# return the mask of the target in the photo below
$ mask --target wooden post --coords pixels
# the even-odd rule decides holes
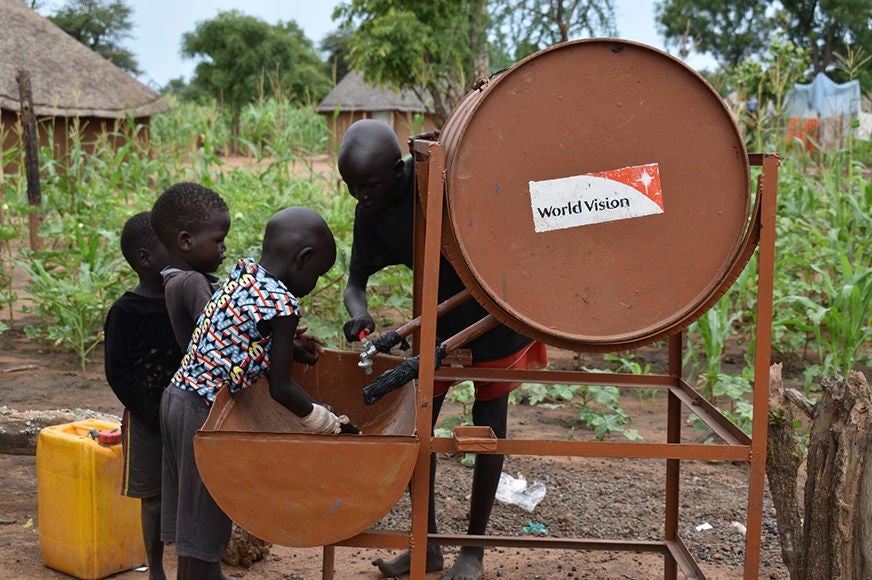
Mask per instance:
[[[39,174],[38,145],[39,139],[33,107],[33,102],[29,70],[18,70],[16,76],[20,96],[21,118],[23,129],[23,142],[26,173],[28,202],[34,209],[29,216],[29,235],[31,250],[39,250],[42,245],[41,240],[38,235],[39,228],[42,222],[41,205],[41,196]]]
[[[872,469],[872,398],[864,374],[852,370],[846,379],[823,378],[821,395],[816,402],[809,401],[796,390],[783,388],[779,366],[772,366],[773,393],[770,400],[769,429],[774,436],[769,445],[770,463],[769,472],[770,486],[777,513],[783,556],[792,580],[809,580],[819,578],[869,578],[872,573],[872,550],[869,543],[872,524],[872,491],[869,480]],[[798,471],[802,458],[793,425],[791,404],[802,410],[811,420],[806,466],[808,477],[805,485],[803,510],[799,510]]]

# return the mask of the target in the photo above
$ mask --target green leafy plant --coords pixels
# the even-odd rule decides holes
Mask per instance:
[[[634,375],[649,374],[652,366],[648,363],[642,364],[635,360],[635,354],[631,351],[630,352],[614,354],[615,353],[607,353],[603,355],[603,360],[613,363],[617,363],[616,372],[627,372]],[[637,396],[640,404],[647,399],[654,400],[660,389],[651,387],[653,388],[640,388],[636,389]]]
[[[63,254],[78,266],[70,268],[60,268],[52,265],[52,256],[45,254],[33,253],[30,260],[20,262],[28,275],[29,281],[26,290],[36,298],[36,305],[29,310],[38,314],[39,322],[25,328],[28,337],[47,341],[52,344],[71,350],[77,354],[84,373],[88,355],[102,340],[102,326],[108,303],[120,294],[123,280],[118,276],[122,261],[113,254],[106,251],[102,239],[96,236],[77,238],[79,245],[70,250],[78,250],[78,255],[73,258],[70,251]]]
[[[793,321],[795,327],[813,334],[817,345],[819,362],[808,367],[806,373],[806,385],[819,376],[834,375],[845,376],[857,362],[865,360],[872,347],[872,267],[856,268],[843,253],[840,260],[841,268],[838,276],[821,267],[812,266],[819,275],[818,281],[822,289],[821,300],[816,300],[808,296],[796,295],[785,297],[785,301],[800,307],[799,314]]]

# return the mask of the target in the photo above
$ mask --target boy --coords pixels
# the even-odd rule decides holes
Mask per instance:
[[[159,422],[160,402],[163,391],[178,367],[181,356],[165,306],[160,272],[167,262],[167,253],[151,226],[148,212],[141,212],[130,218],[123,227],[120,240],[122,254],[140,280],[133,289],[124,293],[110,308],[105,321],[105,374],[112,390],[124,406],[122,425],[122,445],[124,461],[122,495],[141,499],[141,520],[150,580],[166,580],[163,565],[163,544],[160,538],[161,482],[162,443]]]
[[[293,361],[315,364],[320,356],[319,340],[299,333],[300,308],[298,298],[311,292],[319,278],[332,267],[336,256],[335,242],[329,227],[317,212],[304,207],[291,207],[278,212],[268,222],[264,236],[261,260],[243,259],[238,262],[222,285],[211,298],[198,320],[186,354],[162,401],[161,418],[164,440],[163,532],[165,540],[175,539],[179,563],[179,579],[208,580],[220,577],[220,560],[230,539],[231,521],[211,499],[197,471],[193,451],[193,437],[204,422],[217,392],[223,387],[235,392],[248,386],[266,372],[269,376],[271,397],[300,417],[309,432],[338,435],[348,421],[315,402],[292,378]]]
[[[171,186],[156,200],[151,213],[152,224],[160,240],[167,249],[169,256],[168,266],[162,271],[167,308],[180,349],[186,349],[194,328],[194,323],[214,291],[218,280],[213,274],[224,260],[226,251],[225,238],[230,228],[231,221],[227,205],[217,193],[199,184],[187,182],[181,182]]]
[[[351,319],[344,326],[345,337],[350,341],[359,340],[361,331],[372,332],[376,326],[368,311],[365,290],[369,276],[387,266],[401,264],[412,268],[414,207],[414,166],[411,157],[403,159],[398,141],[392,129],[384,123],[373,120],[360,120],[350,126],[340,146],[337,167],[351,194],[357,201],[348,281],[344,294],[344,302]],[[473,366],[521,369],[548,364],[544,344],[519,335],[505,326],[499,326],[466,345],[473,354]],[[484,535],[493,504],[503,462],[503,455],[478,454],[475,462],[468,534]],[[476,398],[473,408],[473,424],[490,426],[498,438],[506,438],[508,394],[521,384],[516,382],[475,383]],[[475,301],[471,300],[438,318],[437,330],[439,337],[447,339],[482,318],[487,313]],[[480,578],[483,567],[483,547],[463,547],[456,561],[443,578],[451,580]],[[443,255],[440,262],[438,295],[440,302],[462,290],[464,285]],[[386,578],[409,573],[410,555],[405,553],[391,561],[378,560],[374,562]],[[436,456],[431,459],[430,497],[428,519],[429,533],[437,533],[433,489]],[[450,383],[436,382],[434,386],[433,421],[435,425]],[[427,571],[441,570],[444,566],[441,547],[428,544]]]

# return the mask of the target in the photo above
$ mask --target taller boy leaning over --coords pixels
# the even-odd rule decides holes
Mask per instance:
[[[151,211],[151,224],[168,253],[168,264],[162,271],[166,307],[172,326],[175,340],[183,352],[187,349],[196,321],[218,285],[218,278],[213,275],[225,258],[226,248],[225,239],[230,227],[230,217],[227,205],[220,195],[208,188],[192,182],[181,182],[168,187],[156,200]],[[161,508],[161,539],[166,542],[176,542],[175,548],[178,564],[177,580],[222,580],[227,578],[221,569],[221,558],[226,547],[202,551],[203,540],[213,547],[217,545],[213,539],[217,535],[219,544],[225,533],[229,536],[231,524],[202,485],[192,457],[191,473],[186,473],[192,490],[202,490],[200,495],[188,496],[194,515],[201,513],[205,514],[201,524],[210,531],[198,540],[176,535],[175,496],[166,494],[167,428],[161,418],[163,446],[162,503]],[[212,520],[205,519],[206,514],[218,513]]]

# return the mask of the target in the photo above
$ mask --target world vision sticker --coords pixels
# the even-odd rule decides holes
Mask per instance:
[[[529,181],[529,187],[535,232],[543,232],[663,213],[664,209],[658,163],[542,181]]]

